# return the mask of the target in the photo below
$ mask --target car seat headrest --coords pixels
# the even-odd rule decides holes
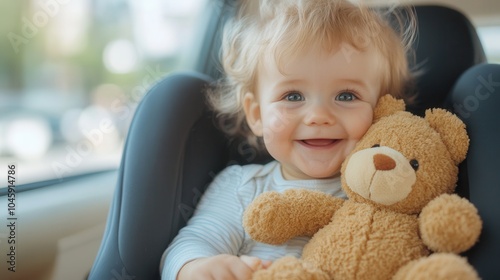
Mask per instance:
[[[425,5],[415,7],[418,24],[418,36],[414,43],[414,47],[416,59],[411,64],[412,70],[417,70],[416,89],[417,94],[414,104],[409,104],[408,110],[419,115],[423,115],[426,108],[443,107],[449,93],[460,75],[469,68],[475,65],[486,61],[485,54],[474,27],[467,17],[460,12],[443,6]]]

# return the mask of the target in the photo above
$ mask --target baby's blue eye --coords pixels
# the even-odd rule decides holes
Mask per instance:
[[[286,94],[285,99],[285,100],[295,102],[299,101],[303,101],[304,99],[304,98],[301,93],[297,92],[290,92]]]
[[[337,95],[335,99],[338,101],[352,101],[356,99],[357,98],[354,93],[347,91],[343,91]]]

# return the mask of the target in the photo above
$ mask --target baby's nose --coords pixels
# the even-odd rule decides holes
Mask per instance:
[[[331,125],[335,124],[335,117],[332,113],[330,108],[323,104],[319,104],[311,108],[310,109],[307,115],[304,120],[304,122],[308,125]]]

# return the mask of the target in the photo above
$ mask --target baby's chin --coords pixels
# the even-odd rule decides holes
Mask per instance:
[[[338,177],[340,175],[340,171],[337,171],[333,172],[316,172],[309,174],[308,174],[311,178],[312,179],[326,179]]]
[[[306,166],[302,167],[302,172],[306,175],[313,179],[323,179],[336,177],[340,175],[341,166],[341,162],[335,159],[330,159],[323,162],[319,160],[317,161],[311,162]]]
[[[321,179],[325,179],[338,177],[340,174],[340,167],[333,169],[323,169],[313,168],[294,170],[296,171],[288,170],[282,170],[283,175],[285,179],[290,180],[302,180]]]

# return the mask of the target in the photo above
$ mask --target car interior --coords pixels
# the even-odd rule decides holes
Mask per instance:
[[[216,120],[206,103],[207,88],[222,75],[218,60],[222,27],[238,6],[239,0],[209,0],[204,17],[199,19],[204,29],[197,36],[197,46],[194,51],[192,69],[170,72],[150,87],[138,103],[128,130],[119,166],[115,169],[25,184],[17,187],[19,226],[17,236],[18,273],[9,273],[6,262],[1,266],[0,279],[160,279],[160,262],[163,252],[192,215],[202,194],[216,174],[230,164],[266,163],[272,159],[267,155],[257,153],[247,142],[230,140],[218,129]],[[416,100],[407,110],[421,116],[427,108],[444,108],[457,114],[467,126],[470,142],[467,158],[460,166],[457,193],[468,199],[476,206],[483,221],[483,228],[479,241],[474,247],[463,254],[478,272],[482,279],[500,279],[500,239],[500,220],[496,217],[500,210],[500,176],[498,170],[500,163],[500,132],[496,123],[500,113],[500,64],[488,60],[482,43],[467,11],[454,6],[452,1],[408,1],[414,5],[418,24],[418,36],[414,44],[415,60],[411,66],[421,70],[416,82]],[[0,217],[4,220],[8,190],[0,188]],[[8,233],[0,230],[0,251],[4,254]],[[478,6],[495,5],[493,1],[478,1]],[[378,5],[384,5],[388,1],[371,1]]]
[[[167,77],[149,91],[137,111],[129,133],[119,173],[119,179],[102,244],[90,275],[90,279],[101,279],[111,276],[110,271],[118,271],[142,279],[159,279],[159,261],[163,252],[191,214],[200,195],[215,174],[229,163],[247,164],[269,160],[255,155],[244,157],[239,152],[245,143],[228,142],[216,127],[211,114],[206,105],[204,91],[208,84],[218,77],[216,65],[208,65],[205,73],[179,73]],[[418,20],[419,35],[415,46],[416,54],[416,64],[426,70],[417,80],[418,96],[414,106],[409,107],[410,112],[421,115],[428,108],[439,107],[454,110],[454,104],[468,104],[468,99],[478,85],[478,77],[495,81],[500,79],[500,65],[486,63],[485,54],[474,28],[468,19],[460,12],[443,6],[421,5],[415,7]],[[485,225],[479,243],[466,255],[484,279],[494,279],[500,277],[497,264],[500,259],[500,243],[493,236],[500,235],[500,224],[494,213],[500,212],[500,206],[493,198],[500,197],[499,178],[494,178],[496,155],[500,155],[500,150],[496,144],[500,138],[500,134],[493,123],[494,110],[500,99],[490,94],[484,106],[461,116],[469,129],[471,145],[468,157],[460,169],[459,192],[470,199],[478,208]],[[220,14],[231,13],[234,6],[223,6]],[[213,49],[218,49],[216,40]],[[154,121],[155,126],[147,126]]]

